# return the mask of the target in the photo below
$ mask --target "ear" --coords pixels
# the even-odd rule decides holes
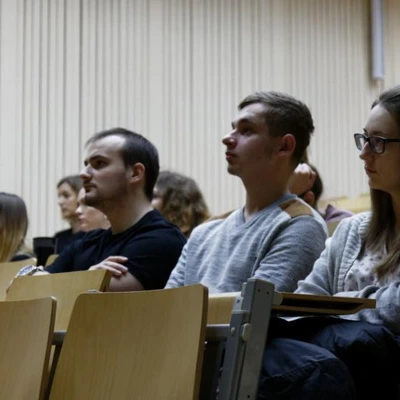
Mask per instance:
[[[144,180],[145,174],[145,166],[141,163],[137,163],[133,165],[128,169],[128,170],[130,182],[138,182]]]
[[[314,208],[315,202],[315,197],[314,193],[310,190],[306,192],[302,197],[303,200],[312,207]]]
[[[291,156],[293,153],[295,149],[296,145],[296,141],[295,137],[291,134],[285,134],[285,135],[281,137],[280,144],[279,153],[282,155],[287,155]]]

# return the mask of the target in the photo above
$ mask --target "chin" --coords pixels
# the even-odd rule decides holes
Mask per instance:
[[[237,171],[235,171],[235,167],[234,169],[231,165],[228,165],[227,170],[228,173],[235,176],[239,176],[238,175]]]
[[[370,189],[380,190],[384,190],[384,188],[376,182],[372,181],[374,180],[369,179],[368,184]]]
[[[98,199],[94,196],[90,196],[86,195],[85,198],[85,203],[88,207],[89,206],[95,207],[98,203]]]

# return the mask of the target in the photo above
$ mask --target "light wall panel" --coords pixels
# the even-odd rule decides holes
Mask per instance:
[[[385,0],[385,81],[371,81],[370,44],[370,5],[366,0],[0,0],[0,190],[18,193],[27,201],[31,218],[31,236],[49,235],[62,227],[56,202],[55,185],[63,175],[80,172],[84,156],[84,142],[96,131],[117,126],[127,127],[145,135],[158,146],[162,166],[194,177],[202,188],[213,213],[220,213],[243,204],[244,194],[239,179],[227,175],[221,138],[228,133],[238,104],[243,97],[256,90],[276,90],[289,92],[305,101],[313,112],[316,129],[310,150],[311,159],[321,171],[325,184],[325,196],[355,196],[367,190],[362,164],[355,149],[352,134],[363,127],[372,100],[381,90],[399,82],[400,3],[395,0]]]

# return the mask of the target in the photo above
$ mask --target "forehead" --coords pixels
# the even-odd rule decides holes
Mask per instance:
[[[265,115],[267,110],[267,106],[261,103],[254,103],[245,107],[239,111],[233,122],[234,126],[241,122],[245,121],[246,122],[248,121],[255,124],[266,124],[266,117]]]
[[[99,156],[110,157],[117,157],[121,158],[120,152],[125,140],[119,136],[109,136],[95,141],[89,144],[86,149],[86,158],[88,159]]]
[[[391,135],[399,135],[399,127],[397,122],[393,116],[383,107],[380,105],[376,105],[370,112],[366,122],[365,129],[369,134],[376,132]]]
[[[74,192],[74,191],[70,185],[69,183],[66,182],[62,183],[58,188],[57,187],[58,191]]]

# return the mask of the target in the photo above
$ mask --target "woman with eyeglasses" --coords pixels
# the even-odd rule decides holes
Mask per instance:
[[[307,278],[298,283],[297,293],[316,295],[376,299],[376,308],[363,310],[343,317],[322,317],[302,318],[292,321],[277,318],[272,325],[273,329],[264,356],[259,398],[285,399],[294,398],[318,399],[322,398],[359,399],[373,398],[392,399],[400,398],[400,189],[400,85],[382,93],[373,103],[364,127],[364,132],[353,135],[367,174],[371,194],[372,212],[359,214],[343,220],[336,229],[333,237],[327,240],[326,247]],[[263,397],[263,394],[280,393],[276,396]],[[334,390],[341,390],[339,396]]]
[[[352,297],[373,298],[377,301],[377,309],[369,309],[350,316],[349,318],[383,324],[400,335],[400,85],[381,94],[373,104],[365,125],[363,134],[354,134],[356,146],[360,151],[360,158],[363,162],[370,189],[372,208],[372,213],[362,213],[345,220],[338,228],[321,257],[315,264],[312,273],[303,281],[299,281],[298,292]]]

